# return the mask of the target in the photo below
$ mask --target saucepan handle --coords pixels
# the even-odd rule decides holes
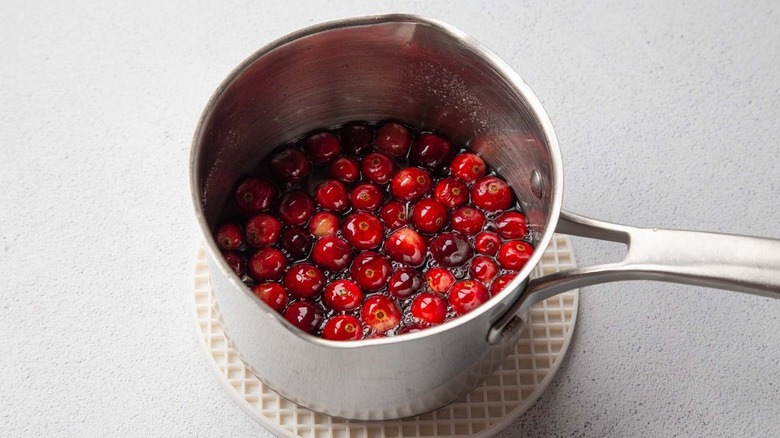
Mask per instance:
[[[625,259],[619,262],[576,268],[531,280],[516,302],[509,309],[491,328],[488,335],[488,341],[493,344],[514,333],[522,326],[522,318],[533,304],[568,290],[607,282],[631,280],[654,280],[717,288],[749,293],[767,297],[780,298],[780,240],[746,236],[690,231],[636,228],[596,220],[563,211],[555,232],[622,243],[627,244],[628,250]]]

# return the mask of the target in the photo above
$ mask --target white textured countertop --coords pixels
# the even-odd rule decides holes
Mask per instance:
[[[0,434],[7,436],[269,436],[231,401],[208,370],[195,335],[188,297],[192,286],[192,262],[199,239],[190,206],[188,183],[188,145],[200,112],[218,83],[242,60],[264,44],[288,32],[322,20],[384,12],[417,13],[448,22],[477,38],[513,66],[541,98],[557,130],[565,163],[565,208],[586,215],[627,224],[740,233],[780,238],[780,5],[776,2],[648,2],[643,6],[625,6],[623,2],[496,2],[463,6],[447,1],[365,4],[361,2],[286,2],[127,2],[123,6],[102,2],[5,2],[0,22],[0,268],[4,281],[0,293],[2,353],[0,357]],[[568,357],[545,395],[500,436],[778,436],[780,428],[780,301],[702,288],[635,281],[582,289],[579,319]],[[616,260],[620,253],[609,245],[574,240],[580,263]]]

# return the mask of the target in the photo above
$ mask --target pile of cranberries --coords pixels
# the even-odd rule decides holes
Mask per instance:
[[[350,340],[399,335],[437,325],[475,309],[501,290],[526,263],[533,250],[527,235],[526,220],[508,183],[489,169],[481,157],[462,148],[458,153],[450,142],[432,133],[416,133],[400,123],[388,122],[378,126],[354,123],[335,130],[317,132],[297,143],[276,148],[263,162],[256,173],[238,182],[214,236],[227,262],[259,298],[303,331],[332,340]]]

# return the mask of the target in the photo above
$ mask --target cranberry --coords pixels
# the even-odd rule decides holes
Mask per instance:
[[[451,221],[452,229],[467,235],[473,235],[482,230],[485,224],[485,216],[478,210],[471,207],[464,206],[459,208],[452,213]]]
[[[306,300],[291,303],[284,313],[284,317],[295,326],[305,332],[311,333],[317,329],[322,321],[323,317],[322,313],[317,309],[314,303]]]
[[[471,200],[474,205],[487,211],[495,211],[506,210],[511,206],[513,199],[512,190],[506,182],[498,177],[490,176],[478,179],[471,189]]]
[[[223,252],[223,256],[229,267],[235,272],[238,277],[242,277],[244,274],[244,260],[238,253],[230,251]]]
[[[436,185],[434,191],[434,198],[444,205],[450,208],[456,208],[468,202],[468,188],[464,183],[454,178],[445,178]]]
[[[485,175],[487,168],[486,164],[478,155],[471,153],[461,153],[453,159],[450,165],[452,175],[465,182],[472,182]]]
[[[344,341],[347,340],[360,340],[363,336],[363,327],[361,322],[356,317],[349,315],[338,315],[329,319],[324,325],[322,335],[324,339]]]
[[[419,332],[420,331],[424,329],[424,327],[419,324],[415,323],[410,323],[400,328],[397,333],[399,335]]]
[[[399,325],[402,314],[400,309],[392,300],[385,296],[381,295],[373,295],[366,300],[361,309],[361,319],[372,329],[380,333],[393,329]]]
[[[435,292],[442,294],[447,292],[455,281],[455,278],[452,273],[445,269],[440,267],[436,267],[428,269],[425,274],[426,283],[429,289]]]
[[[283,311],[287,304],[289,299],[287,291],[280,284],[273,282],[266,282],[255,285],[252,288],[253,293],[270,307],[280,313]]]
[[[347,189],[341,181],[333,180],[326,180],[318,184],[315,190],[315,197],[319,205],[324,209],[339,212],[344,210],[349,206]]]
[[[371,214],[363,212],[357,212],[347,217],[342,227],[342,233],[345,239],[355,248],[361,250],[376,248],[382,243],[384,232],[381,222]]]
[[[317,296],[326,282],[326,277],[320,269],[309,263],[302,263],[291,267],[284,276],[284,284],[290,294],[297,298],[313,298]]]
[[[401,228],[392,233],[386,240],[384,248],[386,254],[393,260],[397,262],[412,266],[421,266],[425,260],[427,248],[423,238],[415,231],[409,228]]]
[[[375,145],[378,150],[394,158],[404,158],[408,154],[412,141],[411,135],[406,127],[398,123],[392,122],[387,122],[378,129],[375,141]]]
[[[498,275],[500,269],[497,263],[492,258],[485,256],[477,256],[472,259],[469,270],[469,274],[472,278],[488,285],[492,279]]]
[[[474,246],[477,252],[482,254],[489,255],[495,255],[497,252],[501,243],[501,240],[498,235],[492,232],[488,231],[482,231],[476,235]]]
[[[290,256],[292,260],[297,260],[307,257],[312,247],[312,240],[309,234],[301,228],[293,227],[283,230],[280,241],[280,245]]]
[[[346,183],[351,183],[357,181],[360,177],[360,170],[358,162],[352,158],[344,157],[340,157],[331,162],[329,169],[329,173],[331,177]]]
[[[365,179],[378,184],[384,184],[390,181],[393,177],[396,171],[395,163],[388,157],[381,153],[372,153],[365,156],[361,162],[361,170]]]
[[[437,201],[431,198],[427,198],[421,200],[412,207],[411,221],[418,230],[424,233],[433,234],[443,229],[447,223],[447,209]]]
[[[495,220],[495,222],[498,234],[507,239],[512,239],[521,238],[525,236],[527,232],[527,225],[526,218],[522,213],[516,212],[506,212],[499,215]]]
[[[515,278],[516,274],[514,272],[509,274],[504,274],[500,276],[495,280],[493,282],[490,287],[490,295],[495,296],[501,292],[507,284]]]
[[[383,199],[383,194],[381,189],[377,185],[365,183],[367,184],[360,184],[353,189],[350,195],[350,202],[353,208],[360,210],[375,211],[382,205]]]
[[[226,223],[219,227],[216,234],[216,240],[219,247],[225,250],[235,250],[239,248],[243,242],[243,238],[241,229],[238,225],[231,223]]]
[[[500,247],[497,258],[502,268],[509,270],[514,270],[519,271],[526,263],[533,252],[532,246],[528,243],[514,240],[506,242]]]
[[[305,154],[300,150],[293,147],[285,147],[274,154],[269,163],[269,170],[272,175],[280,181],[293,183],[302,181],[311,173],[311,165]]]
[[[309,195],[304,192],[299,190],[284,193],[280,200],[278,209],[278,213],[282,221],[290,225],[305,225],[313,214],[315,207],[314,201]]]
[[[473,310],[486,302],[489,298],[488,292],[484,286],[477,281],[469,280],[464,280],[456,283],[451,289],[448,295],[448,299],[453,308],[459,315],[463,315]]]
[[[352,250],[348,243],[337,237],[331,236],[327,236],[318,240],[312,251],[311,258],[315,264],[324,269],[337,272],[345,270],[349,265],[352,260]]]
[[[399,299],[403,300],[408,298],[418,291],[423,286],[423,279],[419,271],[416,269],[408,267],[403,267],[396,270],[389,279],[388,286],[389,293]]]
[[[326,162],[338,156],[341,151],[341,145],[339,139],[334,135],[328,132],[321,132],[308,137],[305,143],[304,149],[314,163],[321,164]]]
[[[355,259],[350,269],[350,274],[352,278],[362,290],[369,291],[377,291],[385,286],[392,271],[392,266],[389,260],[384,255],[371,251],[366,251],[359,254]]]
[[[434,293],[427,292],[419,295],[412,301],[411,308],[411,314],[418,320],[430,324],[440,324],[446,319],[447,307],[447,302],[442,296]]]
[[[277,249],[272,247],[265,247],[260,249],[249,258],[248,265],[249,274],[257,281],[272,280],[277,280],[281,278],[287,266],[287,262],[283,253]]]
[[[335,214],[328,212],[318,212],[313,215],[308,225],[308,229],[311,234],[316,237],[322,237],[330,235],[334,235],[338,232],[339,226],[339,219]]]
[[[452,151],[452,147],[450,143],[437,135],[431,134],[422,134],[412,144],[409,156],[410,160],[413,164],[425,167],[435,171],[441,170],[449,160]]]
[[[432,189],[433,183],[429,173],[422,169],[415,167],[407,167],[398,172],[393,178],[390,186],[392,195],[397,199],[405,201],[415,201],[420,199]]]
[[[246,179],[240,184],[236,190],[234,199],[237,206],[241,211],[250,214],[269,210],[278,196],[278,191],[272,183],[264,179],[260,178],[251,177]]]
[[[340,279],[328,284],[323,294],[323,301],[329,308],[339,312],[344,311],[350,311],[355,309],[360,305],[363,300],[363,295],[361,290],[358,285],[351,281],[346,279]]]
[[[434,238],[431,244],[431,252],[435,261],[446,267],[455,267],[462,266],[472,255],[472,251],[471,246],[467,239],[461,234],[457,232],[445,232]]]
[[[388,229],[393,230],[405,226],[408,222],[405,205],[398,201],[390,201],[384,205],[380,211],[380,219]]]
[[[259,214],[250,218],[247,222],[245,228],[246,239],[249,244],[255,247],[260,247],[272,245],[276,243],[280,237],[282,230],[282,224],[273,216],[266,214]]]
[[[344,148],[349,154],[360,155],[368,151],[372,147],[374,136],[373,128],[362,125],[349,125],[341,128],[341,136]]]

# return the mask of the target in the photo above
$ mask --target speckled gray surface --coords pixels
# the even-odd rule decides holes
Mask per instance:
[[[0,253],[3,354],[0,358],[0,420],[4,436],[269,436],[230,400],[207,369],[194,333],[187,298],[198,237],[189,206],[187,164],[190,136],[203,105],[222,78],[245,57],[268,41],[307,24],[339,17],[393,11],[418,13],[449,22],[480,40],[516,68],[541,98],[557,129],[565,162],[565,207],[582,214],[637,225],[710,230],[780,237],[780,84],[780,6],[776,1],[738,2],[592,2],[498,2],[457,5],[444,1],[367,4],[360,2],[287,2],[168,2],[134,2],[121,5],[81,2],[5,2],[0,21]],[[636,282],[583,289],[578,325],[569,355],[547,393],[500,436],[777,436],[780,430],[780,301],[686,286]],[[590,263],[620,256],[612,246],[576,240],[579,262]]]

